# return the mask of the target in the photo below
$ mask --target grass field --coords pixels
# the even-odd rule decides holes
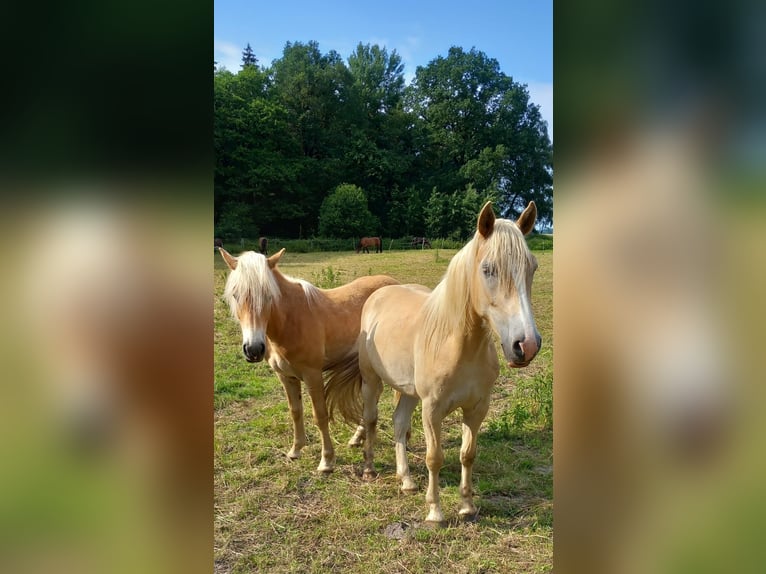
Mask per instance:
[[[403,572],[544,572],[552,570],[552,387],[553,359],[552,251],[534,252],[540,262],[533,289],[533,307],[544,346],[529,368],[512,371],[504,366],[494,390],[491,410],[481,429],[473,478],[479,512],[476,522],[462,523],[457,517],[459,479],[460,411],[448,416],[443,425],[445,463],[441,473],[442,506],[449,526],[441,529],[424,526],[427,473],[419,409],[415,412],[409,455],[412,474],[421,489],[414,495],[400,494],[395,473],[391,391],[387,388],[381,397],[376,462],[379,477],[370,483],[361,481],[362,453],[345,445],[354,430],[338,421],[330,426],[338,457],[335,471],[327,477],[314,472],[320,457],[320,438],[313,422],[308,396],[304,393],[308,443],[298,461],[290,462],[285,455],[292,441],[291,421],[282,387],[265,362],[251,366],[241,355],[241,332],[221,296],[227,271],[219,255],[215,256],[215,572]],[[283,272],[325,288],[340,285],[362,275],[384,273],[403,281],[435,286],[455,251],[434,249],[362,254],[339,252],[296,254],[287,252],[279,264]]]

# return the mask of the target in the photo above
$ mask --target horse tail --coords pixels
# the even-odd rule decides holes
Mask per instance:
[[[326,366],[324,370],[325,378],[325,397],[329,418],[333,421],[336,409],[346,423],[353,425],[358,425],[363,413],[361,390],[362,380],[358,360],[358,352],[355,351],[339,360]]]

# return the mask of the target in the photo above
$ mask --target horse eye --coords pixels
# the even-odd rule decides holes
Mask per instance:
[[[497,272],[497,270],[495,266],[491,264],[487,263],[483,263],[483,273],[488,277],[492,277],[496,276]]]

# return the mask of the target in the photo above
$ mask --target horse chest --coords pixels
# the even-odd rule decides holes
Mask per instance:
[[[268,360],[269,364],[273,370],[277,373],[292,377],[301,378],[301,374],[287,358],[278,352],[271,351]]]
[[[488,347],[486,351],[482,349],[467,358],[459,353],[447,354],[437,357],[429,357],[421,356],[421,360],[417,361],[415,373],[415,386],[420,397],[432,396],[447,397],[451,407],[450,411],[463,406],[472,405],[490,392],[499,374],[499,367],[493,348]]]

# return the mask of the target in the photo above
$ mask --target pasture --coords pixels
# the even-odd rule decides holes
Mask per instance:
[[[308,443],[297,462],[286,458],[292,439],[291,421],[282,387],[266,363],[248,364],[242,355],[240,329],[221,296],[228,271],[220,256],[214,252],[215,368],[215,572],[525,572],[544,572],[552,569],[552,393],[553,359],[552,251],[534,251],[539,263],[533,286],[532,304],[543,345],[538,357],[525,369],[510,371],[501,360],[501,375],[495,386],[489,415],[481,427],[474,473],[475,502],[480,510],[476,521],[464,523],[458,519],[461,432],[459,411],[449,416],[442,425],[446,460],[441,473],[442,503],[448,527],[440,529],[425,526],[425,447],[418,408],[414,416],[409,452],[411,470],[420,490],[414,495],[401,494],[396,477],[392,422],[393,394],[388,387],[381,396],[376,457],[378,477],[369,483],[362,480],[362,451],[345,446],[354,429],[338,421],[330,425],[337,458],[336,470],[327,477],[315,472],[320,456],[319,433],[311,420],[309,398],[304,391]],[[352,252],[292,253],[288,250],[280,262],[280,270],[324,288],[337,286],[363,275],[385,273],[404,283],[412,282],[435,286],[456,250],[437,249],[358,254]]]

